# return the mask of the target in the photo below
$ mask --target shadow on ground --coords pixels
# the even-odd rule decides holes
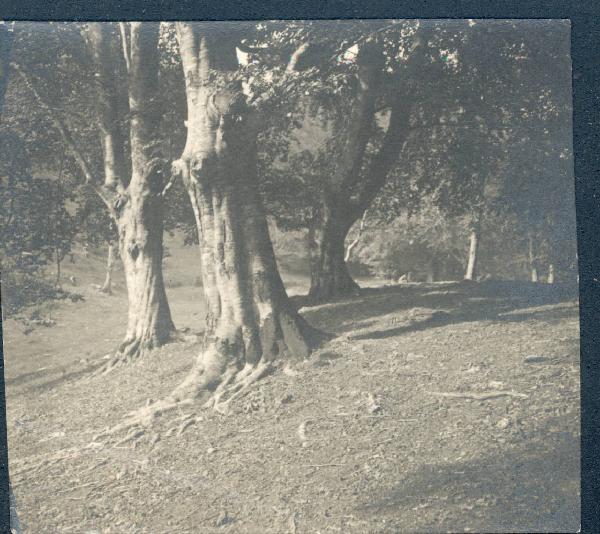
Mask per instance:
[[[466,527],[476,532],[576,532],[580,524],[578,476],[579,468],[579,439],[569,432],[558,431],[554,419],[537,432],[536,447],[531,447],[531,438],[524,438],[523,444],[517,443],[503,452],[451,464],[423,466],[400,480],[394,488],[372,496],[356,511],[365,518],[384,515],[397,518],[398,509],[417,510],[427,507],[436,511],[438,519],[435,523],[422,523],[419,512],[413,529],[420,532],[462,532]],[[465,513],[449,515],[446,510],[461,510]]]
[[[557,284],[550,285],[537,283],[508,281],[490,281],[479,283],[455,282],[433,284],[415,284],[362,289],[360,295],[330,303],[311,309],[302,310],[303,315],[313,324],[321,325],[338,333],[366,329],[381,324],[377,319],[388,314],[400,313],[417,308],[437,310],[423,318],[414,317],[410,320],[400,320],[398,326],[358,333],[352,339],[379,339],[442,326],[480,320],[509,321],[542,320],[552,322],[573,315],[571,310],[554,309],[537,311],[532,310],[521,314],[513,312],[533,307],[572,301],[578,297],[577,285]],[[306,297],[295,297],[294,302],[299,308],[309,303]]]

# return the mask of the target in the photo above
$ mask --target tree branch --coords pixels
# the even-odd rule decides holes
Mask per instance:
[[[122,43],[122,47],[127,71],[129,73],[131,69],[131,55],[130,44],[127,37],[127,27],[125,22],[119,22],[119,28],[121,36]]]
[[[286,72],[295,72],[298,62],[302,56],[307,51],[309,47],[309,43],[303,43],[293,52],[288,63],[286,68]]]
[[[105,203],[112,209],[112,205],[113,195],[109,195],[107,191],[95,181],[90,166],[75,142],[68,128],[62,119],[53,109],[45,98],[38,91],[29,76],[17,63],[11,63],[11,67],[15,70],[26,86],[37,100],[41,107],[45,110],[61,136],[67,148],[68,148],[83,174],[86,184],[92,187]]]
[[[409,132],[410,105],[405,102],[404,98],[399,97],[392,108],[390,122],[379,151],[372,160],[361,185],[361,190],[357,198],[353,203],[353,209],[356,216],[367,209],[385,183],[390,170],[396,161],[406,145]]]

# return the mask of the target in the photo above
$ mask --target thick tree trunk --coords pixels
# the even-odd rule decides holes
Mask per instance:
[[[112,242],[108,242],[108,248],[105,280],[101,288],[100,287],[100,292],[107,294],[112,294],[112,273],[114,265],[114,245]]]
[[[108,368],[142,354],[147,350],[160,346],[168,341],[175,332],[165,291],[162,270],[163,240],[163,193],[162,160],[156,131],[160,123],[158,84],[158,37],[159,25],[155,23],[121,23],[121,51],[107,24],[93,23],[88,26],[87,34],[98,81],[97,109],[103,151],[104,185],[100,192],[108,207],[118,231],[120,256],[123,264],[129,302],[127,328],[124,339]],[[129,113],[129,162],[124,150],[123,133],[120,128],[119,102],[113,64],[124,55],[126,64]]]
[[[466,280],[475,280],[477,275],[477,262],[478,258],[479,238],[479,233],[477,229],[473,229],[470,234],[470,242],[468,259],[467,266],[464,278]]]
[[[163,248],[163,183],[160,152],[158,147],[156,129],[159,125],[160,115],[158,104],[158,23],[122,23],[121,27],[123,46],[128,74],[128,91],[129,109],[131,117],[129,130],[131,157],[131,176],[125,192],[119,196],[115,205],[115,216],[119,237],[119,247],[127,285],[129,306],[126,336],[118,352],[124,355],[136,354],[160,346],[168,341],[175,332],[165,290],[162,270]],[[118,170],[124,166],[113,164],[113,169]],[[114,136],[106,145],[115,142]]]
[[[128,296],[128,317],[126,334],[118,352],[123,355],[134,355],[160,346],[167,342],[175,331],[171,316],[164,285],[162,270],[163,238],[162,210],[160,205],[153,196],[133,194],[124,206],[117,220],[120,254],[123,264]]]
[[[555,271],[554,264],[549,264],[548,269],[547,283],[550,284],[554,284],[555,282]]]
[[[27,75],[17,66],[17,70],[42,107],[46,109],[83,174],[86,182],[104,202],[119,232],[119,245],[125,270],[130,305],[126,337],[114,359],[107,364],[106,370],[121,362],[141,354],[142,349],[161,345],[175,332],[166,298],[162,276],[162,237],[163,229],[162,212],[164,185],[161,167],[163,163],[156,132],[160,125],[158,78],[158,47],[159,23],[149,22],[122,23],[121,44],[115,37],[114,27],[109,23],[86,23],[84,34],[91,56],[96,90],[95,99],[98,125],[102,149],[104,180],[100,184],[92,168],[65,123],[31,83]],[[125,111],[118,95],[116,74],[120,71],[115,67],[124,55],[128,77],[126,81],[129,109]],[[129,145],[125,144],[122,126],[125,113],[129,119]]]
[[[192,24],[178,23],[177,28],[185,75],[188,101],[187,142],[180,160],[173,164],[174,171],[181,175],[190,197],[197,221],[202,259],[202,275],[208,311],[204,347],[190,375],[174,394],[176,399],[209,395],[217,407],[221,398],[231,399],[251,383],[266,373],[275,361],[287,358],[306,358],[318,339],[317,332],[304,321],[289,301],[277,268],[265,216],[259,194],[256,166],[256,134],[252,116],[238,82],[230,82],[224,89],[214,89],[204,81],[209,67],[225,77],[228,71],[238,68],[234,47],[216,40],[212,35],[199,35]]]
[[[336,158],[336,170],[325,184],[322,205],[322,220],[318,238],[319,244],[319,259],[311,279],[310,297],[319,300],[325,300],[339,295],[350,294],[358,290],[358,286],[351,277],[344,260],[344,241],[351,226],[365,213],[385,183],[390,170],[402,151],[407,141],[412,101],[412,97],[399,89],[390,104],[389,124],[379,149],[370,159],[369,164],[365,165],[366,148],[372,139],[377,114],[376,105],[380,94],[385,68],[384,44],[376,38],[360,44],[356,58],[357,74],[357,89],[350,114],[342,120],[343,130],[338,133],[344,137],[341,153]],[[410,55],[420,56],[424,48],[422,39],[418,36],[410,46]]]
[[[311,286],[309,292],[309,298],[318,301],[327,300],[336,297],[356,293],[359,289],[359,285],[351,278],[345,259],[344,243],[351,225],[345,222],[345,218],[337,213],[337,206],[335,200],[331,202],[325,201],[323,205],[323,216],[320,226],[315,233],[315,237],[317,244],[317,257],[311,272]]]

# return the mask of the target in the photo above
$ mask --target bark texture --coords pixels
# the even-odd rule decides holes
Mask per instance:
[[[176,23],[177,32],[186,84],[188,113],[187,124],[187,141],[180,159],[173,164],[173,172],[181,176],[189,194],[197,222],[202,260],[202,275],[207,305],[207,326],[203,349],[191,373],[173,394],[174,401],[208,394],[216,406],[220,406],[240,393],[251,383],[265,374],[277,360],[284,358],[306,358],[319,336],[301,317],[289,301],[277,268],[258,188],[256,157],[257,119],[248,107],[240,84],[233,76],[238,67],[234,43],[208,30],[200,34],[198,24]],[[210,75],[220,83],[209,83]]]

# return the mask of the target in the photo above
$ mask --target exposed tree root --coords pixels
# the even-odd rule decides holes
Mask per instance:
[[[113,355],[109,358],[107,362],[94,371],[91,376],[105,375],[116,369],[130,364],[145,357],[150,352],[154,349],[161,347],[169,343],[187,341],[189,338],[185,336],[183,332],[177,331],[171,334],[167,341],[159,342],[151,338],[147,340],[136,339],[124,341]]]
[[[186,379],[169,395],[163,399],[147,405],[130,413],[121,423],[100,433],[93,437],[93,442],[103,444],[113,443],[120,445],[137,441],[146,434],[146,430],[153,427],[159,416],[193,406],[202,409],[212,409],[224,415],[228,413],[230,403],[246,394],[251,386],[274,369],[274,365],[268,362],[260,362],[254,365],[248,364],[240,370],[236,365],[230,365],[223,370],[221,365],[215,364],[214,353],[204,360],[209,362],[202,367],[198,366],[192,370]],[[168,429],[165,435],[179,435],[201,419],[189,413],[173,420],[175,424]],[[125,433],[123,438],[114,440]]]

